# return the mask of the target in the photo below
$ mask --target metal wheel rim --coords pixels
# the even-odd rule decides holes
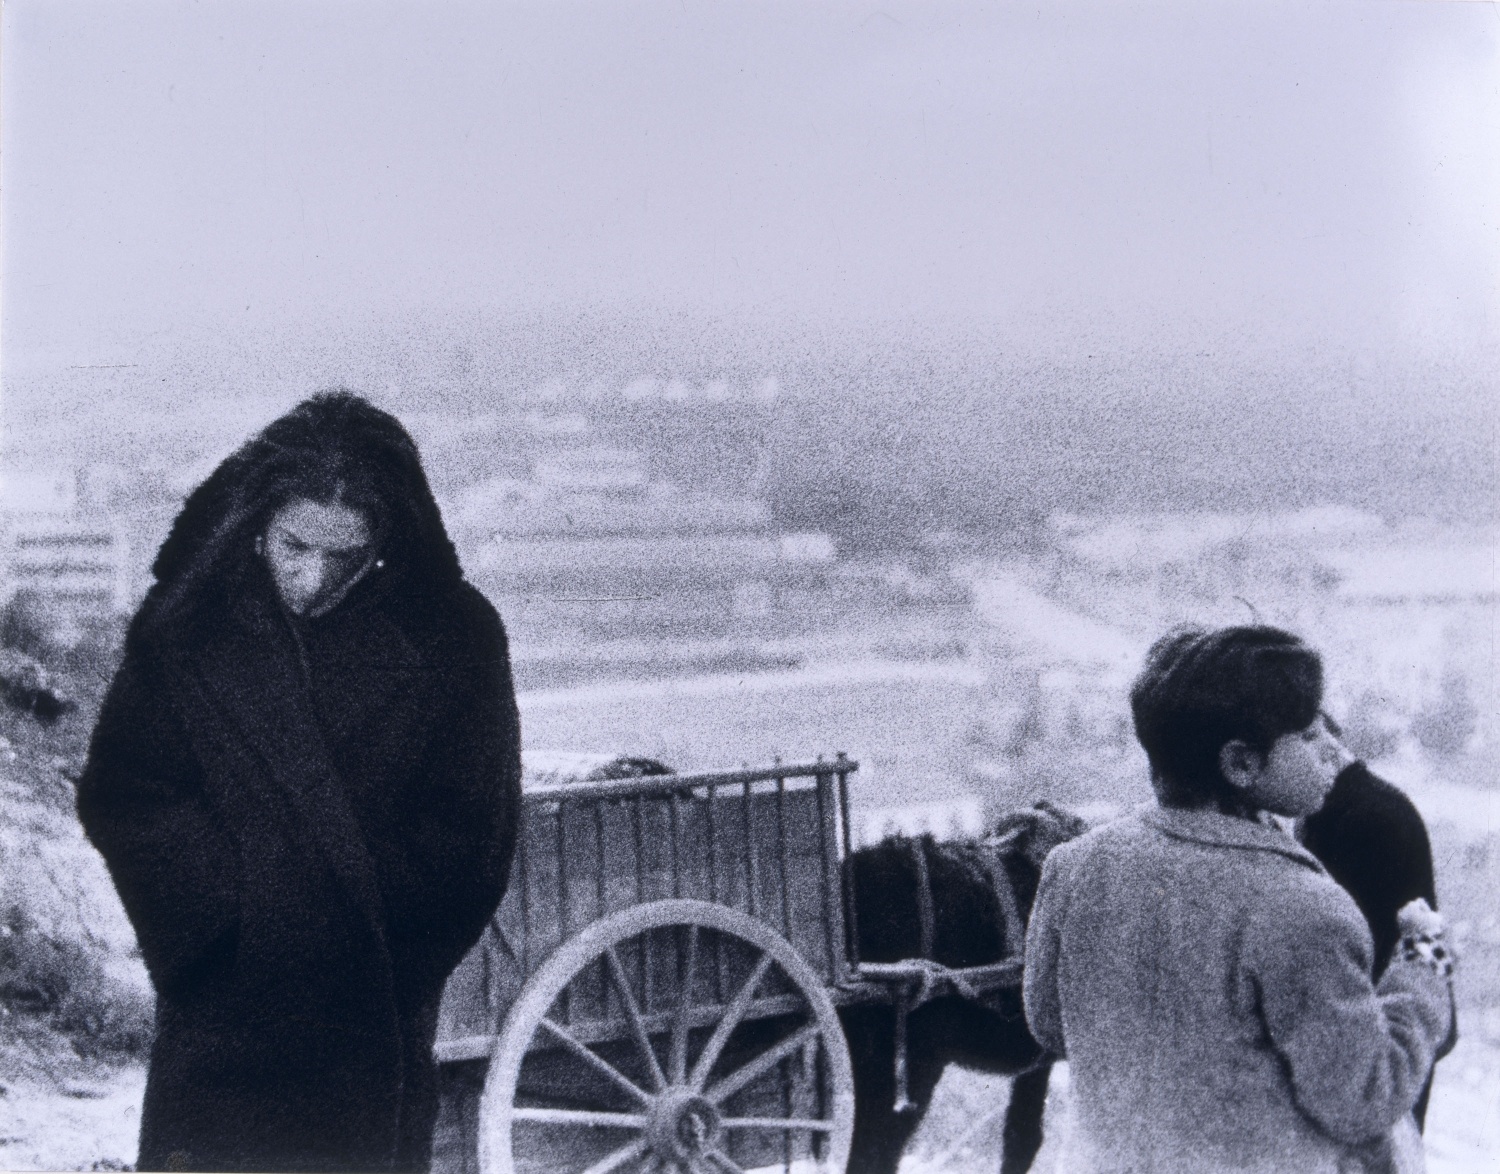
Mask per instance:
[[[478,1113],[479,1174],[516,1174],[511,1129],[522,1062],[549,1009],[571,981],[614,946],[651,930],[676,926],[704,928],[742,939],[781,969],[807,1004],[809,1022],[798,1034],[815,1032],[828,1068],[828,1103],[826,1109],[826,1155],[819,1168],[833,1174],[844,1174],[855,1122],[852,1065],[835,1008],[818,975],[781,936],[761,922],[726,906],[697,900],[673,899],[632,907],[593,923],[558,947],[528,981],[511,1008],[492,1053]],[[651,1114],[647,1111],[636,1142],[627,1143],[615,1152],[616,1164],[600,1163],[584,1174],[607,1174],[611,1171],[637,1169],[651,1152]],[[732,1174],[738,1167],[707,1161],[678,1164],[660,1159],[655,1169],[686,1174]],[[667,1090],[651,1095],[659,1102]]]

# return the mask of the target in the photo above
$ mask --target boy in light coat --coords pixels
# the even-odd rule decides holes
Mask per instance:
[[[1054,851],[1046,862],[1027,939],[1024,997],[1028,1023],[1040,1043],[1069,1060],[1076,1120],[1063,1167],[1070,1174],[1274,1171],[1333,1174],[1355,1168],[1410,1113],[1450,1024],[1449,960],[1435,915],[1414,919],[1377,987],[1372,981],[1371,935],[1356,905],[1309,853],[1263,815],[1303,816],[1317,810],[1334,781],[1339,758],[1320,717],[1323,669],[1316,653],[1291,635],[1269,627],[1174,632],[1154,645],[1131,696],[1136,732],[1150,760],[1159,806],[1102,827]]]

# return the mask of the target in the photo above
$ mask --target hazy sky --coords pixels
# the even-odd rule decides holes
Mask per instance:
[[[357,316],[630,305],[835,330],[848,321],[1000,324],[1022,341],[1082,350],[1109,339],[1261,346],[1308,343],[1463,355],[1494,344],[1500,316],[1500,10],[1492,3],[1362,0],[1352,3],[923,3],[695,0],[504,4],[338,2],[168,3],[5,0],[3,51],[3,343],[7,371],[127,360],[162,339],[337,325]]]

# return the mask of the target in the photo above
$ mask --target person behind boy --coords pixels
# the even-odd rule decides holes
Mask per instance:
[[[1298,823],[1297,838],[1352,897],[1367,922],[1373,941],[1373,977],[1379,981],[1399,942],[1398,911],[1411,901],[1420,898],[1438,909],[1431,848],[1426,825],[1412,801],[1399,788],[1376,775],[1344,745],[1342,728],[1325,712],[1323,719],[1339,750],[1339,770],[1334,784],[1320,809]],[[1423,1126],[1431,1085],[1430,1076],[1412,1112],[1419,1128]],[[1456,1044],[1456,1022],[1438,1055],[1439,1060]]]
[[[1323,667],[1316,653],[1291,634],[1265,627],[1177,631],[1156,642],[1130,694],[1136,731],[1147,754],[1159,805],[1094,830],[1054,851],[1046,862],[1027,938],[1024,998],[1027,1021],[1039,1043],[1070,1061],[1074,1122],[1064,1168],[1071,1172],[1282,1171],[1335,1174],[1390,1134],[1410,1111],[1449,1027],[1449,970],[1436,915],[1427,912],[1424,933],[1414,924],[1376,987],[1371,980],[1372,939],[1356,905],[1303,847],[1261,817],[1266,812],[1295,817],[1317,810],[1334,782],[1338,756],[1320,717]]]

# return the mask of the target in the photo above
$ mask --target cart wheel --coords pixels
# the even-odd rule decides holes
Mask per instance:
[[[479,1110],[479,1170],[485,1174],[577,1171],[581,1174],[735,1174],[752,1168],[844,1174],[854,1119],[852,1068],[839,1019],[821,980],[784,939],[769,927],[731,908],[707,902],[678,899],[636,906],[595,922],[559,947],[529,980],[509,1013],[494,1048]]]

